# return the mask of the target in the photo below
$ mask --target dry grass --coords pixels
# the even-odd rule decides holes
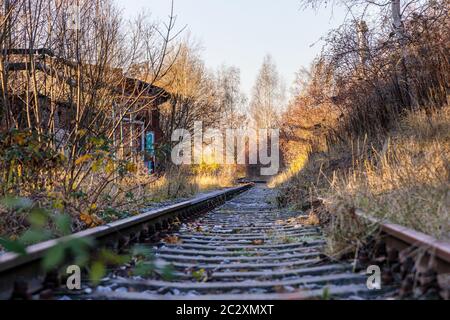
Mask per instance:
[[[441,110],[432,112],[428,114],[424,111],[410,112],[401,122],[398,129],[386,142],[384,148],[379,152],[374,151],[372,157],[356,163],[349,174],[336,175],[331,183],[329,191],[325,196],[328,201],[333,204],[330,209],[336,211],[342,211],[338,208],[360,208],[378,217],[421,231],[439,238],[450,238],[450,165],[449,161],[450,149],[450,107],[446,107]]]
[[[187,168],[176,168],[171,170],[163,176],[156,180],[149,188],[148,193],[150,197],[149,201],[159,201],[190,196],[200,192],[203,192],[219,188],[230,187],[235,183],[236,177],[235,172],[226,168],[212,172],[193,173],[191,169],[186,167]]]
[[[232,186],[236,178],[236,170],[231,168],[221,168],[211,172],[205,170],[200,174],[189,166],[183,167],[171,167],[162,176],[150,175],[143,166],[138,164],[136,170],[131,171],[124,179],[118,179],[103,189],[99,195],[96,191],[98,183],[94,176],[81,185],[79,189],[84,190],[83,196],[68,198],[64,198],[61,192],[45,192],[22,195],[22,197],[27,197],[40,207],[45,208],[56,213],[62,211],[69,214],[73,220],[72,228],[74,232],[87,228],[93,227],[139,213],[141,209],[153,204],[192,196],[200,192]],[[0,203],[0,236],[17,236],[29,228],[27,221],[28,211],[20,212],[8,209]]]
[[[327,152],[313,154],[304,168],[287,183],[282,186],[282,194],[287,194],[281,202],[302,207],[307,202],[318,197],[324,199],[326,210],[330,216],[328,220],[329,251],[333,253],[349,251],[363,239],[369,231],[356,220],[354,214],[355,208],[361,209],[371,215],[421,231],[439,238],[450,239],[450,233],[450,105],[438,110],[409,111],[389,134],[383,137],[384,143],[376,143],[379,147],[370,144],[365,140],[353,143],[349,146],[336,145]]]
[[[382,14],[367,32],[370,56],[366,64],[362,67],[355,52],[360,50],[352,21],[329,33],[323,53],[317,58],[306,79],[301,85],[283,124],[282,146],[300,145],[311,150],[303,168],[296,172],[290,169],[284,174],[273,180],[273,187],[281,182],[278,200],[280,205],[318,212],[321,219],[328,227],[330,252],[350,251],[365,238],[370,231],[356,219],[355,209],[359,208],[374,216],[386,219],[424,232],[439,238],[449,238],[450,229],[449,208],[449,155],[450,113],[448,90],[449,76],[448,51],[449,43],[448,33],[449,17],[440,1],[433,1],[421,8],[411,8],[411,14],[403,21],[408,40],[401,45],[388,31],[385,23],[392,17]],[[283,149],[284,159],[291,163],[292,155]]]
[[[308,160],[308,156],[307,152],[303,152],[292,161],[290,163],[288,167],[288,168],[278,175],[275,176],[269,181],[268,186],[271,188],[275,188],[280,186],[287,182],[292,180],[298,173],[302,168],[304,168]]]

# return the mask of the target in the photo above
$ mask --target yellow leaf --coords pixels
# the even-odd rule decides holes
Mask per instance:
[[[135,164],[133,163],[127,163],[126,166],[126,170],[131,173],[135,173],[137,170],[137,168]]]
[[[105,169],[106,173],[111,174],[113,171],[114,173],[114,162],[111,160],[109,160],[107,164]]]
[[[17,134],[14,138],[15,142],[19,145],[21,146],[25,144],[25,140],[26,136],[24,133],[21,133]]]
[[[86,225],[90,226],[93,222],[93,220],[90,215],[85,213],[81,213],[80,216],[80,220],[84,222]]]
[[[79,165],[84,163],[90,160],[91,158],[92,160],[92,155],[87,154],[85,155],[84,155],[78,158],[75,162],[76,165]]]
[[[164,242],[168,244],[176,244],[182,242],[180,238],[174,235],[172,236],[168,236],[162,240],[164,241]]]
[[[102,159],[98,159],[100,160],[96,160],[93,164],[92,167],[92,171],[94,172],[98,172],[102,166],[103,165],[103,161]]]
[[[64,209],[64,204],[62,200],[63,199],[56,199],[53,204],[53,207],[56,209],[60,210]]]

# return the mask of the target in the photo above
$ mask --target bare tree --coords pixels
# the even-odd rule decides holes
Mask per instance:
[[[132,159],[124,154],[124,144],[142,136],[147,128],[134,128],[135,118],[152,110],[164,92],[153,85],[166,76],[177,58],[177,46],[172,44],[182,30],[175,31],[176,18],[172,9],[167,24],[158,25],[141,16],[127,26],[113,0],[65,0],[55,1],[33,0],[1,0],[0,54],[1,94],[0,133],[12,136],[19,135],[19,142],[29,138],[29,144],[35,144],[36,159],[44,159],[41,166],[22,158],[7,160],[1,163],[3,192],[10,192],[13,187],[19,194],[57,188],[67,203],[75,204],[69,200],[73,193],[82,190],[89,200],[79,204],[78,212],[96,201],[108,189],[120,185],[118,178],[124,175],[128,161]],[[116,198],[121,192],[113,192]],[[37,142],[30,141],[35,135]],[[7,159],[12,155],[2,154]]]
[[[375,134],[389,127],[392,119],[398,118],[404,109],[427,105],[431,102],[435,105],[441,105],[446,102],[446,90],[442,85],[446,80],[447,65],[440,62],[447,61],[444,54],[448,37],[445,31],[448,25],[448,11],[442,1],[335,1],[334,4],[343,3],[352,11],[352,18],[336,29],[331,31],[325,39],[326,43],[322,53],[315,63],[315,71],[309,88],[308,97],[312,99],[310,103],[317,105],[330,103],[340,108],[342,131],[352,135],[369,132]],[[365,15],[369,6],[376,10],[372,12],[370,17]],[[348,140],[345,134],[337,139]],[[313,5],[312,1],[303,1],[304,4]],[[356,8],[364,9],[356,15]],[[314,2],[317,6],[325,2]]]
[[[168,142],[172,132],[178,128],[185,128],[189,129],[193,128],[194,121],[203,121],[205,126],[211,126],[217,123],[218,118],[219,106],[215,104],[214,97],[215,90],[213,80],[213,76],[206,68],[200,56],[198,46],[187,39],[181,43],[178,57],[173,66],[165,78],[157,83],[172,93],[171,101],[164,106],[161,110],[163,131]]]
[[[279,75],[275,64],[271,56],[267,55],[264,60],[254,85],[252,98],[250,102],[250,111],[256,126],[262,128],[273,128],[277,126],[280,113],[284,110],[285,104],[285,89],[282,81]]]
[[[246,101],[246,96],[242,93],[240,85],[240,70],[236,67],[227,67],[223,65],[218,71],[216,77],[216,89],[217,103],[220,107],[222,127],[224,128],[238,128],[244,126],[246,121],[244,113],[244,109]]]

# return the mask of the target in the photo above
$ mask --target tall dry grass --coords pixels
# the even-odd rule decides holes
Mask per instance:
[[[312,207],[320,213],[328,228],[330,252],[350,251],[371,232],[357,222],[354,209],[362,209],[371,215],[389,220],[441,238],[449,238],[449,141],[450,123],[448,97],[449,69],[449,16],[443,1],[424,1],[423,6],[411,8],[405,11],[403,38],[393,35],[391,25],[385,23],[392,18],[387,15],[379,17],[363,35],[369,40],[362,51],[358,41],[358,20],[348,23],[329,33],[326,46],[309,73],[310,77],[294,101],[285,124],[282,146],[295,142],[310,150],[303,167],[293,173],[290,164],[286,173],[274,180],[274,185],[279,188],[278,202],[282,205],[304,209]],[[318,200],[325,204],[317,210]],[[312,132],[314,139],[309,138]]]
[[[87,228],[96,226],[140,213],[143,208],[164,202],[164,203],[193,196],[198,193],[233,186],[237,178],[238,169],[229,167],[219,168],[213,171],[205,169],[199,172],[190,166],[171,166],[161,175],[150,175],[143,164],[136,164],[134,168],[123,177],[119,179],[115,179],[99,192],[99,173],[91,174],[89,178],[78,187],[84,192],[73,193],[70,197],[64,197],[63,193],[55,191],[62,187],[55,185],[46,191],[20,194],[25,199],[29,199],[37,206],[56,212],[63,212],[69,214],[72,218],[72,228],[74,232]],[[5,205],[7,198],[0,198],[0,236],[16,236],[28,229],[27,217],[29,212],[12,210]]]
[[[350,243],[355,243],[354,235],[348,232],[348,223],[354,219],[351,213],[355,208],[360,209],[375,217],[408,227],[442,239],[450,240],[450,106],[438,110],[409,112],[400,122],[398,128],[389,136],[381,150],[373,149],[370,156],[356,158],[350,170],[335,174],[330,179],[330,186],[322,194],[328,211],[336,216],[329,228],[331,251],[339,251]]]
[[[303,208],[318,198],[322,200],[324,205],[325,219],[328,223],[325,227],[328,235],[328,249],[330,253],[339,253],[351,251],[364,240],[370,231],[356,219],[355,210],[360,209],[372,216],[408,227],[442,239],[450,239],[450,105],[443,108],[408,111],[389,134],[378,137],[375,143],[363,138],[348,144],[335,145],[325,152],[311,154],[305,166],[287,182],[278,187],[283,197],[279,197],[281,203]]]

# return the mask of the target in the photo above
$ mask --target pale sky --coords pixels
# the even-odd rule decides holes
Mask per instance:
[[[323,42],[319,41],[322,36],[326,35],[328,30],[341,24],[344,19],[344,12],[341,8],[313,10],[312,9],[302,10],[299,0],[175,0],[175,13],[178,17],[177,24],[179,28],[187,25],[187,29],[193,39],[201,43],[203,49],[202,56],[208,68],[216,68],[223,64],[239,67],[241,71],[242,90],[249,95],[259,69],[266,54],[271,53],[288,90],[295,78],[295,72],[302,66],[308,66],[320,51]],[[170,12],[170,0],[115,0],[124,11],[126,17],[130,17],[140,12],[144,9],[151,14],[152,19],[164,21]]]

